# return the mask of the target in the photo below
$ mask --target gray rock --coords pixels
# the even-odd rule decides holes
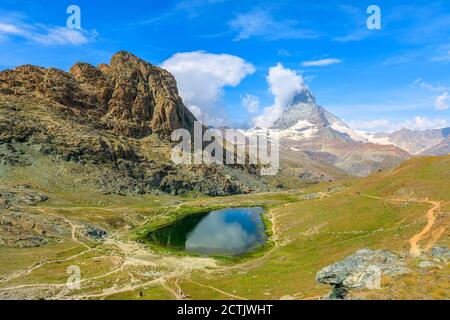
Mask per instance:
[[[105,238],[108,234],[106,231],[95,227],[90,226],[87,228],[86,235],[89,237],[95,240],[101,240]]]
[[[378,250],[375,251],[367,249],[362,249],[345,259],[327,267],[318,272],[316,276],[316,281],[320,283],[332,285],[334,289],[330,295],[330,299],[344,299],[350,289],[360,289],[364,288],[371,289],[379,289],[382,274],[393,276],[404,274],[409,272],[403,260],[391,252]]]
[[[71,230],[65,221],[57,217],[41,215],[24,212],[16,212],[9,210],[11,211],[0,211],[0,246],[16,248],[33,248],[47,245],[51,241],[57,241],[69,237],[71,233]]]
[[[44,202],[48,200],[48,196],[31,190],[25,186],[16,186],[18,187],[0,185],[0,208],[7,209],[12,208],[10,207],[27,205],[28,206],[34,206],[39,203]]]
[[[433,247],[431,253],[432,257],[443,258],[450,258],[450,251],[448,248],[442,247]]]
[[[433,268],[438,266],[434,263],[429,261],[423,261],[418,264],[419,268],[426,269],[428,269]]]
[[[323,194],[321,193],[314,193],[310,194],[307,194],[300,197],[301,199],[306,200],[310,200],[319,199],[323,197]]]

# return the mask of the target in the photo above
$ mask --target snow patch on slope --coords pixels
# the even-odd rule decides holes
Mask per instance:
[[[354,131],[344,124],[345,123],[335,121],[331,121],[330,123],[330,127],[334,130],[341,133],[345,134],[355,141],[364,142],[368,142],[368,139]]]
[[[313,124],[306,120],[299,120],[295,125],[287,129],[283,130],[280,131],[280,138],[284,138],[293,140],[298,141],[310,139],[314,137],[318,133],[319,129]]]
[[[367,139],[367,141],[375,144],[384,145],[395,145],[391,140],[389,136],[384,134],[376,133],[372,133],[361,131],[356,131],[357,133],[366,139]]]

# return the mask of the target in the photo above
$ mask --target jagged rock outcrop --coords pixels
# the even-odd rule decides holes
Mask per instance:
[[[174,165],[170,158],[173,143],[169,138],[174,129],[184,128],[192,132],[195,118],[184,105],[178,93],[174,77],[167,71],[152,65],[127,52],[120,52],[112,57],[110,64],[96,67],[85,63],[77,63],[67,72],[51,68],[47,69],[28,65],[0,72],[0,173],[14,167],[40,166],[38,170],[51,171],[58,161],[68,161],[78,165],[73,174],[80,183],[92,185],[93,189],[108,194],[163,192],[180,195],[191,191],[213,196],[234,194],[252,191],[267,191],[267,186],[255,173],[254,168],[241,166],[193,165]],[[47,157],[51,161],[43,163],[41,157]]]
[[[60,218],[41,215],[18,211],[13,211],[3,212],[0,208],[0,246],[20,248],[33,248],[47,245],[51,241],[60,240],[64,238],[70,237],[71,231],[66,222]]]
[[[39,203],[49,200],[47,195],[30,190],[30,187],[26,185],[17,186],[13,187],[4,186],[0,185],[0,209],[9,209],[14,207],[18,205],[22,205],[34,206]]]
[[[330,299],[345,299],[350,289],[360,289],[365,288],[370,289],[374,289],[379,285],[380,277],[384,275],[394,276],[404,274],[408,272],[404,261],[399,257],[392,253],[387,251],[362,249],[347,258],[332,265],[326,267],[318,272],[316,276],[316,281],[323,284],[328,284],[333,286],[333,290],[330,295]]]
[[[127,52],[119,52],[113,56],[109,65],[101,65],[97,68],[85,63],[78,63],[73,66],[69,73],[53,68],[44,68],[27,65],[11,70],[0,72],[0,92],[4,94],[17,95],[29,95],[50,100],[61,104],[65,106],[81,110],[93,117],[97,117],[102,124],[116,132],[135,138],[141,138],[150,134],[155,133],[165,136],[170,135],[173,130],[181,128],[192,129],[195,118],[192,114],[184,105],[178,93],[175,78],[167,71],[150,64]]]

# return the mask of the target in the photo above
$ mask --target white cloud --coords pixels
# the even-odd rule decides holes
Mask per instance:
[[[0,22],[0,33],[5,35],[6,34],[10,34],[17,35],[22,34],[25,32],[13,24],[3,23]]]
[[[62,27],[57,27],[53,28],[49,28],[46,33],[40,34],[34,34],[32,37],[34,41],[44,44],[55,45],[64,45],[68,44],[75,45],[81,45],[85,44],[89,42],[91,37],[96,36],[96,33],[88,33],[84,31],[80,30],[70,30],[66,28]]]
[[[333,41],[345,43],[350,42],[355,42],[360,41],[370,36],[370,32],[366,29],[365,28],[357,27],[359,28],[355,31],[346,35],[342,36],[337,36],[333,38]]]
[[[310,61],[306,61],[302,63],[302,66],[306,67],[317,66],[325,66],[342,63],[342,60],[334,58],[326,58],[328,59],[323,59]]]
[[[448,90],[448,88],[444,86],[440,85],[435,86],[424,81],[420,78],[413,82],[413,86],[416,86],[422,89],[428,90],[431,91],[440,92]]]
[[[48,45],[82,45],[92,41],[99,35],[96,31],[76,30],[71,30],[64,27],[51,27],[40,24],[35,24],[33,25],[20,22],[9,23],[0,22],[0,36],[8,38],[13,37],[19,37],[38,43]]]
[[[298,21],[292,20],[287,20],[277,21],[267,12],[261,10],[257,10],[252,12],[237,15],[234,19],[229,22],[230,28],[238,33],[234,40],[237,41],[249,39],[253,37],[261,37],[269,40],[292,39],[312,39],[316,38],[320,35],[312,30],[300,28],[298,26]]]
[[[387,66],[400,65],[411,63],[413,61],[420,58],[423,54],[423,52],[419,50],[420,51],[414,51],[404,52],[390,57],[383,62],[383,65]]]
[[[345,30],[345,34],[333,37],[333,41],[342,42],[344,43],[356,41],[360,41],[364,39],[373,35],[373,32],[367,29],[366,24],[366,20],[360,18],[366,16],[365,8],[362,6],[347,5],[341,4],[336,6],[335,6],[334,10],[338,10],[343,12],[347,16],[346,20],[349,22],[341,26],[341,28],[336,29],[339,33]]]
[[[269,128],[273,125],[275,121],[279,119],[284,109],[291,104],[295,96],[301,93],[305,90],[307,90],[303,77],[292,70],[285,68],[280,62],[277,65],[269,69],[269,73],[266,79],[269,85],[269,90],[274,96],[274,105],[265,108],[262,114],[254,118],[253,122],[256,127]]]
[[[443,53],[441,53],[436,56],[432,58],[432,61],[443,62],[450,62],[450,50],[447,51]]]
[[[259,111],[260,103],[259,98],[255,96],[249,94],[246,94],[241,98],[241,102],[245,109],[251,114],[256,113]]]
[[[356,130],[371,131],[375,129],[379,131],[381,128],[382,132],[384,130],[389,130],[391,124],[389,120],[383,119],[376,119],[374,120],[363,121],[357,120],[349,121],[348,124],[350,127]]]
[[[279,49],[278,51],[278,55],[281,56],[289,57],[293,55],[291,52],[285,49]]]
[[[449,95],[447,91],[441,95],[435,98],[435,105],[436,109],[440,110],[444,110],[449,109],[450,96]]]
[[[438,96],[434,98],[434,105],[437,110],[445,110],[449,109],[450,105],[450,97],[448,91],[449,93],[450,88],[446,87],[442,85],[438,85],[436,86],[428,83],[419,78],[419,79],[415,80],[412,85],[429,91],[442,93]]]
[[[420,116],[416,116],[413,120],[408,120],[403,123],[403,127],[404,127],[415,130],[422,130],[431,129],[442,128],[448,126],[449,124],[448,120],[438,118],[432,119],[425,117]]]
[[[436,118],[430,118],[422,116],[417,116],[412,119],[409,119],[404,121],[392,122],[388,120],[384,119],[379,119],[364,121],[348,121],[349,126],[353,129],[358,130],[365,132],[391,132],[405,128],[413,130],[423,130],[443,128],[449,126],[450,122],[446,119]]]
[[[201,120],[210,125],[223,125],[226,120],[227,115],[226,111],[219,103],[223,94],[224,88],[228,86],[233,87],[238,86],[245,77],[255,72],[255,68],[249,63],[239,57],[226,54],[213,54],[200,51],[193,52],[178,53],[162,63],[161,67],[166,69],[174,75],[177,81],[180,94],[188,108]]]

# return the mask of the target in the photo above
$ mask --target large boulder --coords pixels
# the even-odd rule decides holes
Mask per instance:
[[[437,258],[450,259],[450,249],[443,247],[442,247],[437,246],[432,248],[431,254],[433,258]]]
[[[383,275],[388,275],[393,276],[403,274],[408,272],[404,261],[393,253],[387,251],[363,249],[358,251],[354,254],[332,265],[326,267],[318,272],[316,276],[317,283],[328,284],[333,286],[333,290],[329,297],[333,299],[344,299],[350,289],[375,289],[379,288],[381,277]]]

